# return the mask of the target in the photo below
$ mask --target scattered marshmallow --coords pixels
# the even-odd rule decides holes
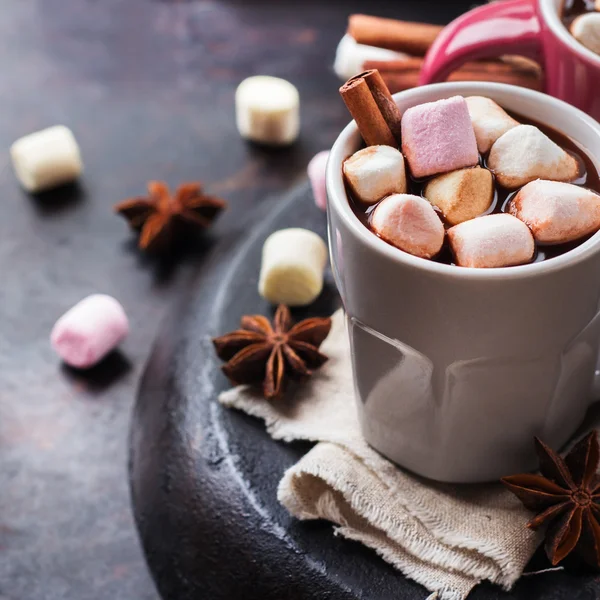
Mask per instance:
[[[311,185],[314,199],[316,206],[325,212],[327,208],[327,203],[326,182],[325,178],[326,172],[326,168],[329,156],[329,151],[322,151],[315,155],[308,164],[307,172]]]
[[[538,178],[547,179],[555,181],[574,181],[579,175],[579,166],[577,160],[555,143],[536,127],[529,125],[518,125],[501,136],[492,146],[489,157],[488,166],[494,173],[499,184],[508,189],[516,189]]]
[[[535,247],[533,237],[528,227],[520,220],[509,214],[498,213],[481,217],[464,222],[449,229],[448,234],[451,249],[454,255],[456,264],[463,267],[488,268],[513,266],[527,263],[533,258]]]
[[[81,156],[78,144],[71,130],[64,126],[58,125],[24,136],[13,143],[10,149],[14,170],[22,186],[28,191],[34,193],[45,191],[73,181],[78,178],[83,169]]]
[[[123,308],[117,300],[110,296],[102,294],[93,294],[83,299],[60,317],[54,326],[51,335],[51,342],[54,349],[66,364],[76,368],[87,369],[96,364],[118,345],[129,334],[129,325],[127,317]]]
[[[412,255],[424,258],[430,258],[438,254],[442,247],[444,240],[444,226],[430,203],[421,197],[408,194],[396,194],[387,197],[377,205],[371,216],[370,225],[377,235],[390,244]]]
[[[600,195],[581,187],[571,184],[552,181],[536,180],[524,186],[512,200],[509,205],[509,212],[529,226],[536,241],[540,244],[560,244],[576,240],[600,229]]]
[[[403,194],[407,191],[407,186],[404,159],[400,151],[390,146],[379,145],[377,146],[370,146],[359,151],[344,161],[343,172],[347,183],[356,199],[366,204],[374,204],[386,196],[396,193]]]
[[[408,55],[390,50],[358,43],[351,35],[345,34],[340,41],[337,48],[334,64],[334,70],[336,74],[341,80],[345,81],[358,74],[364,71],[363,65],[367,61],[387,61],[398,60],[409,57]]]
[[[414,177],[420,178],[447,172],[478,164],[479,158],[475,134],[465,99],[459,95],[451,98],[418,105],[407,109],[402,116],[402,149]]]
[[[498,138],[509,130],[518,125],[520,123],[511,117],[495,102],[489,98],[478,96],[466,97],[466,101],[476,137],[478,149],[480,153],[484,154],[488,152],[493,144]]]
[[[590,12],[581,15],[576,18],[571,25],[570,31],[575,38],[582,44],[595,53],[600,54],[600,12]],[[596,10],[600,10],[600,0],[597,0]]]
[[[283,303],[289,306],[304,306],[313,302],[319,295],[323,287],[323,277],[328,253],[326,245],[319,235],[309,230],[298,228],[290,228],[277,231],[269,236],[263,245],[262,261],[258,287],[260,295],[273,304]]]
[[[241,136],[249,140],[270,145],[288,145],[295,141],[298,135],[300,123],[299,110],[299,93],[295,86],[283,79],[269,76],[253,76],[242,81],[237,88],[235,98],[237,127]]]
[[[446,222],[452,226],[479,216],[489,209],[492,203],[494,195],[493,178],[491,172],[478,166],[476,167],[462,169],[438,176],[428,182],[423,194],[427,200],[440,209]]]

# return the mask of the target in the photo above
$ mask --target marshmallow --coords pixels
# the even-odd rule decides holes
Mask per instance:
[[[600,196],[590,190],[571,184],[552,181],[536,180],[523,187],[509,204],[509,212],[529,226],[536,241],[540,244],[560,244],[576,240],[600,229]]]
[[[595,53],[600,54],[600,13],[590,12],[579,16],[572,22],[570,30],[573,36],[583,45]],[[597,4],[596,10],[600,10],[600,0]]]
[[[120,343],[129,334],[129,326],[127,317],[120,303],[112,297],[104,294],[94,294],[85,298],[75,305],[57,320],[51,333],[51,344],[64,362],[73,367],[85,369],[95,365]]]
[[[73,181],[81,174],[83,167],[79,147],[71,130],[64,126],[58,125],[30,134],[19,139],[12,144],[10,152],[15,172],[22,186],[28,191],[34,193],[41,192]]]
[[[322,151],[315,155],[308,164],[307,173],[310,181],[315,203],[321,210],[326,211],[327,207],[327,198],[325,176],[327,163],[329,156],[329,151]]]
[[[377,146],[370,146],[359,151],[344,161],[343,166],[343,171],[346,182],[356,199],[366,204],[374,204],[386,196],[395,193],[405,193],[407,189],[407,184],[405,171],[404,158],[398,150],[389,146],[379,145]]]
[[[478,149],[480,153],[484,154],[488,152],[495,141],[506,132],[520,123],[511,117],[495,102],[489,98],[478,96],[466,97],[466,101],[476,137]]]
[[[465,99],[459,96],[418,105],[407,109],[402,116],[402,151],[407,160],[413,177],[421,178],[478,164],[479,158],[474,130]]]
[[[370,226],[378,236],[390,244],[412,255],[424,258],[430,258],[439,253],[444,241],[444,226],[430,203],[421,197],[407,194],[396,194],[387,197],[379,203],[371,215]]]
[[[456,171],[439,176],[429,181],[425,187],[423,195],[427,200],[440,209],[446,222],[451,225],[455,225],[481,215],[491,207],[494,196],[493,178],[491,172],[478,166]]]
[[[579,177],[579,166],[577,160],[555,143],[536,127],[529,125],[520,125],[511,129],[500,137],[492,146],[488,161],[488,166],[494,173],[499,184],[508,189],[515,189],[539,178],[548,179],[556,181],[571,181]]]
[[[386,61],[399,60],[407,57],[408,55],[390,50],[362,44],[359,44],[350,34],[345,34],[340,41],[337,48],[334,64],[334,70],[336,74],[341,80],[345,81],[365,70],[363,66],[366,61]]]
[[[260,295],[273,304],[283,303],[289,306],[302,306],[310,304],[319,296],[323,287],[323,277],[328,253],[326,245],[319,235],[309,230],[298,228],[291,228],[277,231],[269,236],[263,245],[261,268],[258,287]]]
[[[464,267],[487,268],[512,266],[527,263],[533,258],[535,247],[533,237],[528,227],[518,219],[508,214],[499,213],[484,216],[464,222],[449,229],[447,233],[450,245],[457,265]]]
[[[300,123],[299,112],[299,94],[295,86],[283,79],[267,76],[254,76],[246,79],[239,84],[235,96],[237,128],[241,136],[249,140],[270,145],[288,145],[295,141],[298,135]]]

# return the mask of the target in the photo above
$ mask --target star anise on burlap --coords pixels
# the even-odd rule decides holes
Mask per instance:
[[[217,355],[226,362],[221,369],[233,384],[262,384],[264,397],[268,399],[280,399],[287,379],[302,379],[311,375],[313,370],[322,366],[329,359],[319,352],[319,348],[329,333],[331,326],[331,318],[310,318],[293,325],[289,309],[284,305],[278,306],[272,325],[266,317],[259,315],[244,316],[241,320],[241,329],[229,333],[213,340]]]
[[[596,569],[600,568],[600,478],[597,473],[600,460],[600,449],[596,431],[593,431],[571,449],[564,459],[537,438],[535,440],[542,475],[534,474],[521,474],[503,478],[502,482],[519,498],[528,509],[540,513],[528,523],[528,527],[535,529],[547,524],[545,549],[548,557],[553,565],[557,565],[572,552]]]
[[[184,183],[178,187],[176,193],[172,196],[166,183],[159,181],[151,181],[147,183],[148,197],[137,197],[125,200],[115,205],[114,210],[127,219],[131,228],[140,232],[139,247],[144,250],[156,250],[168,246],[179,233],[185,234],[188,229],[206,229],[227,204],[224,200],[204,194],[201,183],[197,182]]]

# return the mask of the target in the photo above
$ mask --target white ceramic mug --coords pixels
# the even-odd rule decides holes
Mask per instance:
[[[357,400],[365,440],[388,458],[420,475],[446,482],[480,482],[532,469],[537,465],[532,436],[538,435],[552,447],[560,448],[577,429],[595,395],[595,373],[600,341],[600,232],[567,254],[543,262],[509,268],[487,269],[460,268],[414,257],[391,246],[375,236],[359,221],[348,203],[342,176],[342,161],[359,148],[360,137],[353,121],[343,131],[332,148],[327,171],[328,209],[330,248],[334,272],[347,314]],[[599,165],[600,161],[600,124],[576,108],[547,95],[507,85],[475,82],[433,84],[399,93],[394,97],[402,112],[408,107],[457,95],[486,95],[507,109],[550,126],[569,136]]]

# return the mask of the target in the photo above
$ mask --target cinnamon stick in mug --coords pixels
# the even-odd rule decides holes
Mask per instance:
[[[399,132],[400,126],[399,122],[400,116],[398,109],[394,110],[390,103],[395,107],[389,91],[383,80],[377,71],[371,70],[351,78],[340,88],[340,93],[349,111],[356,122],[359,130],[367,146],[376,145],[387,145],[395,147],[399,144],[394,135],[394,131]]]

